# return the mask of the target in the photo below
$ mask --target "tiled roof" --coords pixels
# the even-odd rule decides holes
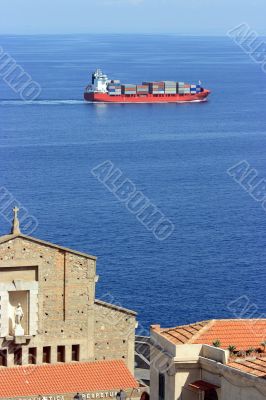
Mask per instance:
[[[200,322],[193,324],[164,329],[154,326],[153,330],[170,341],[175,344],[186,344],[190,343],[199,344],[205,344],[212,345],[213,341],[220,340],[221,346],[219,347],[226,349],[230,345],[234,345],[237,350],[247,350],[250,348],[257,348],[262,347],[260,343],[266,339],[266,319],[229,319],[227,320],[212,320]]]
[[[204,321],[198,323],[170,328],[164,329],[160,329],[159,333],[164,337],[170,341],[175,344],[184,344],[188,343],[192,340],[194,336],[198,334],[210,321]]]
[[[111,361],[102,361],[86,363],[52,364],[11,367],[0,367],[0,398],[46,395],[98,391],[137,388],[138,384],[122,360],[113,360]]]
[[[257,376],[261,378],[266,379],[266,358],[262,359],[258,359],[250,360],[245,359],[232,362],[228,364],[230,367],[235,368],[244,372]]]

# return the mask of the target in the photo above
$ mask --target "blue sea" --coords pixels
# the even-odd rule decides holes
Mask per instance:
[[[261,178],[266,178],[266,74],[230,38],[134,35],[100,35],[44,36],[1,36],[0,46],[42,87],[41,95],[33,102],[26,102],[0,78],[0,186],[6,188],[23,207],[39,221],[33,236],[97,256],[97,272],[101,276],[96,288],[98,297],[137,311],[142,334],[152,324],[156,323],[166,327],[213,318],[251,317],[253,310],[255,318],[265,314],[266,248],[266,211],[225,171],[242,160],[246,160]],[[200,80],[212,93],[208,102],[189,104],[137,104],[121,105],[83,103],[83,89],[89,83],[91,72],[99,66],[111,77],[130,84],[150,80],[175,80],[196,83]],[[108,160],[174,224],[174,234],[161,242],[128,211],[123,203],[91,174],[91,169]],[[0,214],[0,234],[6,234],[10,229],[10,223]],[[230,304],[239,298],[241,304],[235,312]],[[245,310],[245,306],[252,305],[252,311]]]

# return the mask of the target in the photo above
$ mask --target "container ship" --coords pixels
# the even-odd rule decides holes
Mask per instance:
[[[109,80],[107,75],[103,73],[99,68],[92,75],[92,82],[86,88],[84,94],[84,100],[91,102],[118,103],[172,103],[195,102],[201,102],[206,100],[210,92],[209,90],[203,88],[200,81],[198,84],[188,84],[184,82],[167,81],[149,82],[142,82],[142,84],[123,84],[118,80]]]

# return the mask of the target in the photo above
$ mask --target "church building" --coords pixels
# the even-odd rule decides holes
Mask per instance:
[[[37,366],[73,363],[99,362],[103,363],[118,360],[124,365],[131,376],[134,370],[134,348],[136,321],[136,313],[118,306],[95,299],[95,287],[98,277],[96,273],[96,257],[66,248],[28,236],[23,235],[20,231],[18,215],[18,209],[15,207],[13,224],[11,234],[0,237],[0,374],[5,369],[15,366]]]

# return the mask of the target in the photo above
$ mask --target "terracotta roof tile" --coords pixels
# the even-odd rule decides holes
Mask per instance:
[[[194,324],[186,325],[172,328],[160,329],[160,334],[167,339],[172,342],[176,344],[184,344],[189,342],[193,337],[195,335],[207,324],[210,322],[208,321],[204,321]]]
[[[86,363],[53,364],[11,367],[0,367],[0,398],[13,397],[32,396],[71,393],[110,390],[128,389],[138,387],[138,383],[127,368],[125,364],[122,360],[113,360],[111,361],[102,361]]]
[[[257,376],[261,378],[266,379],[266,358],[264,359],[244,360],[240,360],[232,362],[231,361],[228,365],[231,367],[253,375]]]
[[[220,340],[222,348],[228,348],[229,345],[235,345],[237,350],[247,350],[252,347],[255,348],[261,347],[261,342],[265,340],[266,336],[266,320],[215,320],[212,326],[198,338],[196,339],[194,343],[212,344],[216,339]]]
[[[211,345],[215,340],[219,340],[221,343],[221,348],[227,349],[229,345],[235,345],[237,350],[247,350],[252,347],[255,348],[261,347],[261,342],[266,340],[266,319],[236,319],[234,320],[211,320],[183,326],[178,326],[174,328],[163,329],[157,330],[158,333],[173,343],[178,344],[192,343],[197,344],[207,344]]]

